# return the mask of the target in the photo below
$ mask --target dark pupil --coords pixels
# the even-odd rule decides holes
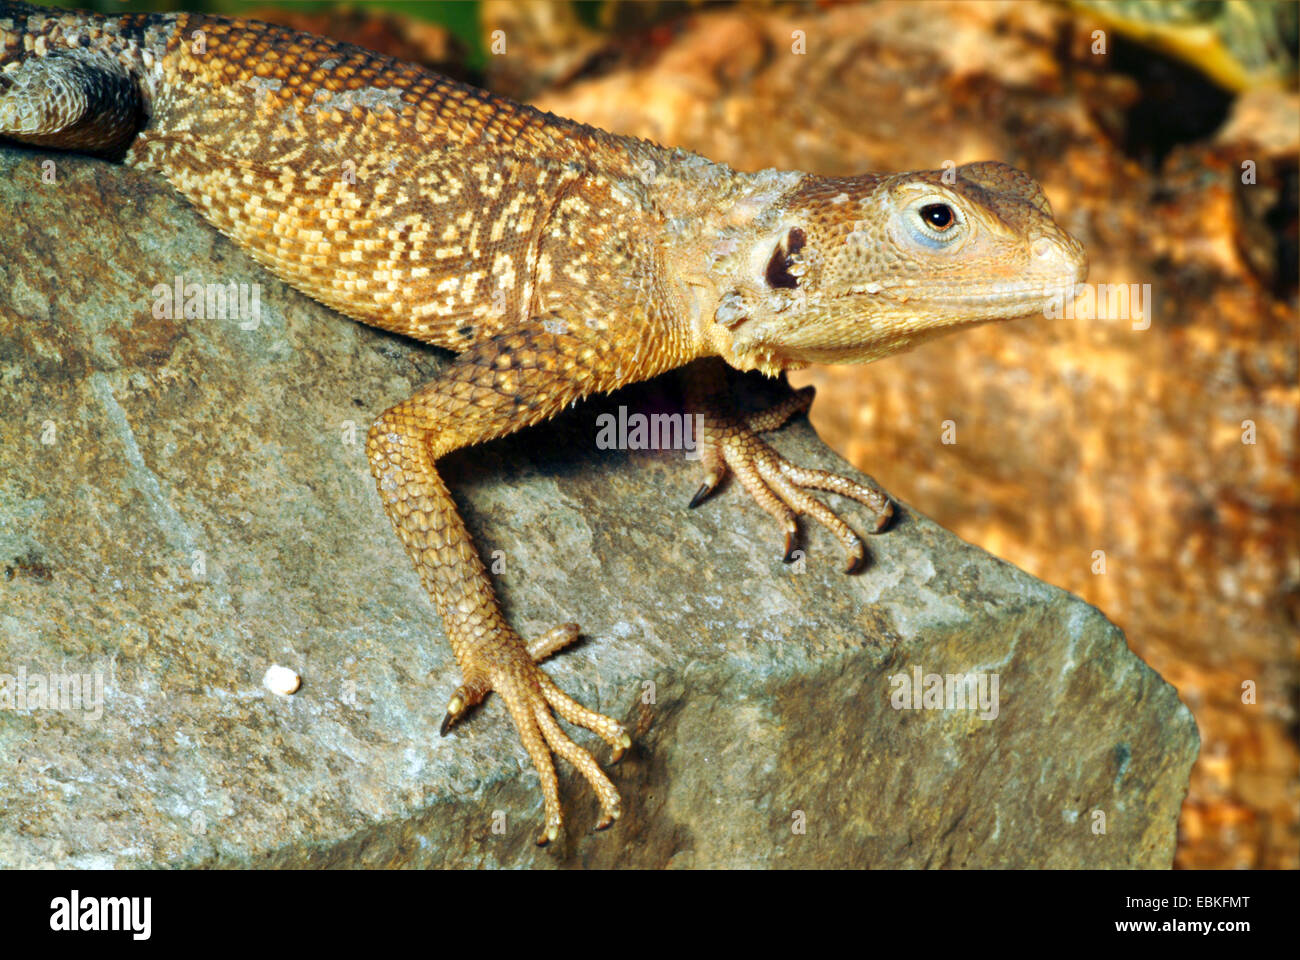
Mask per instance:
[[[940,230],[944,230],[951,226],[955,218],[952,210],[947,204],[930,204],[921,208],[919,212],[924,221],[934,228]]]

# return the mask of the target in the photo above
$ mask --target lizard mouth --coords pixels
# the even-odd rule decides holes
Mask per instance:
[[[1073,300],[1078,294],[1077,281],[1072,278],[1045,284],[1041,282],[1015,283],[1004,283],[947,291],[924,299],[928,304],[947,307],[972,308],[998,308],[1017,307],[1034,312],[1054,301],[1067,302]]]

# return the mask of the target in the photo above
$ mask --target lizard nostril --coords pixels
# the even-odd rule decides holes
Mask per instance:
[[[1032,256],[1036,259],[1043,260],[1055,257],[1059,258],[1061,253],[1059,245],[1047,237],[1040,237],[1033,241],[1030,248]]]

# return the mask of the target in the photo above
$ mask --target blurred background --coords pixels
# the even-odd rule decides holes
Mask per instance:
[[[596,0],[371,3],[81,0],[100,11],[191,9],[250,16],[360,44],[607,129],[690,149],[745,170],[774,166],[828,175],[938,168],[945,163],[997,158],[1026,170],[1043,184],[1061,223],[1090,250],[1090,283],[1151,285],[1150,315],[1140,319],[1035,319],[976,329],[866,367],[812,368],[790,378],[819,388],[812,420],[825,440],[891,492],[971,542],[1093,603],[1125,630],[1131,647],[1176,686],[1198,722],[1203,745],[1181,816],[1177,867],[1300,868],[1300,388],[1298,384],[1297,3],[1237,0],[794,3],[617,2]],[[957,443],[941,443],[945,420],[955,424]]]

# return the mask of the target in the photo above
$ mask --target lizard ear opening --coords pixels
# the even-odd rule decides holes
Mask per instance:
[[[806,242],[806,235],[802,229],[795,227],[790,229],[785,239],[776,245],[765,271],[766,282],[770,288],[793,289],[799,286],[798,278],[804,272],[799,254]]]

